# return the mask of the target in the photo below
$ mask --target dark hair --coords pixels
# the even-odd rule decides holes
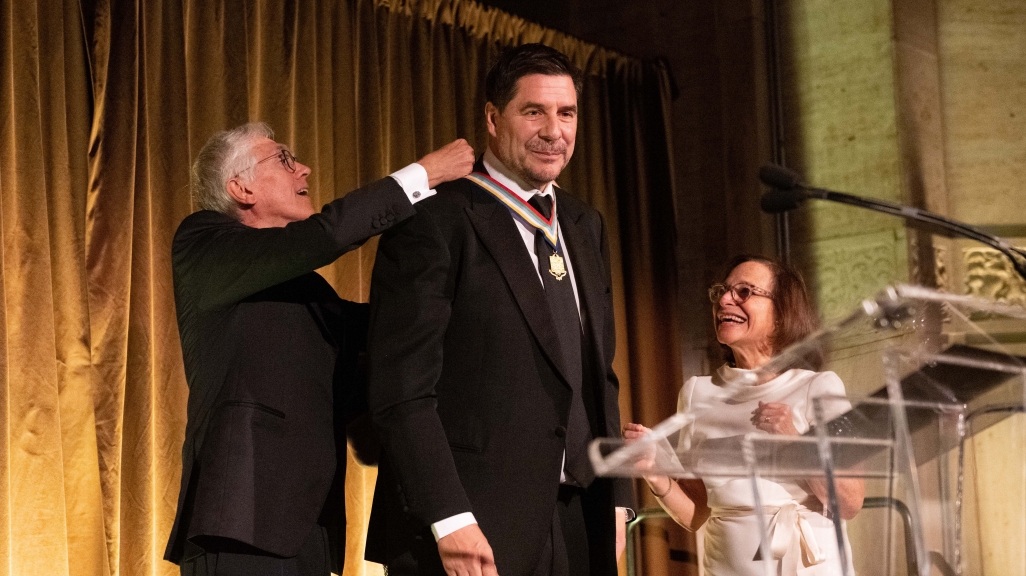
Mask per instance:
[[[724,279],[737,267],[746,262],[756,262],[767,266],[773,275],[774,281],[772,300],[776,317],[776,324],[772,339],[772,349],[775,354],[811,335],[819,326],[818,318],[808,293],[805,282],[800,273],[793,267],[771,258],[747,254],[743,254],[730,259],[725,267]],[[721,345],[726,361],[732,365],[736,362],[732,350],[725,345]]]
[[[583,76],[580,70],[572,64],[567,56],[556,49],[537,43],[530,43],[508,49],[501,54],[488,73],[485,86],[487,100],[502,111],[516,95],[517,83],[521,77],[534,74],[540,74],[552,76],[569,76],[572,80],[579,99],[583,85]]]

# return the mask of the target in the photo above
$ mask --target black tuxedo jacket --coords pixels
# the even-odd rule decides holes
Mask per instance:
[[[164,558],[180,563],[187,539],[200,542],[206,537],[228,538],[280,556],[294,556],[316,523],[344,519],[345,438],[342,426],[350,410],[360,409],[361,388],[356,381],[355,355],[365,338],[366,306],[342,301],[316,270],[415,212],[407,197],[393,178],[388,177],[327,204],[318,215],[280,228],[254,229],[213,211],[195,212],[182,222],[173,240],[172,261],[177,314],[189,392],[187,425],[182,457],[183,469],[177,512]],[[338,498],[328,498],[329,490],[336,490]]]
[[[506,207],[470,181],[464,179],[440,186],[437,195],[417,204],[417,215],[382,236],[372,279],[370,337],[370,405],[383,450],[368,536],[367,559],[396,566],[416,563],[420,574],[443,574],[429,525],[459,513],[472,511],[494,551],[499,575],[526,576],[533,572],[550,531],[560,478],[571,395],[555,330],[542,286],[516,224]],[[584,393],[594,437],[619,434],[618,383],[611,365],[614,352],[614,324],[605,233],[599,213],[560,189],[556,191],[558,216],[577,285],[583,322]],[[588,489],[584,500],[593,548],[604,552],[593,574],[615,574],[614,501],[628,506],[631,491],[629,483],[598,479]]]

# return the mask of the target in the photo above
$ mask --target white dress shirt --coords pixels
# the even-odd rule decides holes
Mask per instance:
[[[484,154],[483,161],[486,170],[493,179],[507,188],[527,203],[535,195],[549,196],[555,208],[554,186],[550,182],[543,191],[532,187],[524,182],[504,165],[488,148]],[[466,526],[477,523],[473,513],[465,512],[433,523],[431,528],[436,540]],[[544,284],[538,265],[538,256],[535,249],[536,228],[528,224],[518,217],[513,216],[526,249],[532,260],[540,283]],[[571,283],[576,303],[580,315],[580,303],[573,268],[560,227],[558,234],[560,244],[563,248],[562,253]],[[565,470],[561,470],[560,483],[565,482]],[[563,463],[565,469],[566,458],[564,450]],[[558,217],[558,207],[556,213]]]
[[[428,176],[426,170],[419,164],[413,163],[389,175],[401,186],[411,203],[414,204],[428,197],[435,195],[436,191],[430,188]]]

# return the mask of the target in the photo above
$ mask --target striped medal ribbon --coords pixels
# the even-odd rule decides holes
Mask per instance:
[[[512,214],[530,226],[542,231],[548,244],[552,247],[553,253],[549,258],[549,272],[558,280],[562,280],[567,274],[564,260],[561,254],[558,232],[557,207],[554,201],[551,216],[547,219],[532,206],[506,187],[496,181],[487,174],[480,172],[473,172],[465,177],[492,195],[510,210]]]

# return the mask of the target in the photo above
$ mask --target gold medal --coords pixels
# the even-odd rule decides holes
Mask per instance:
[[[561,281],[567,274],[563,257],[557,253],[554,253],[549,256],[549,261],[550,265],[549,272],[555,277],[557,281]]]

